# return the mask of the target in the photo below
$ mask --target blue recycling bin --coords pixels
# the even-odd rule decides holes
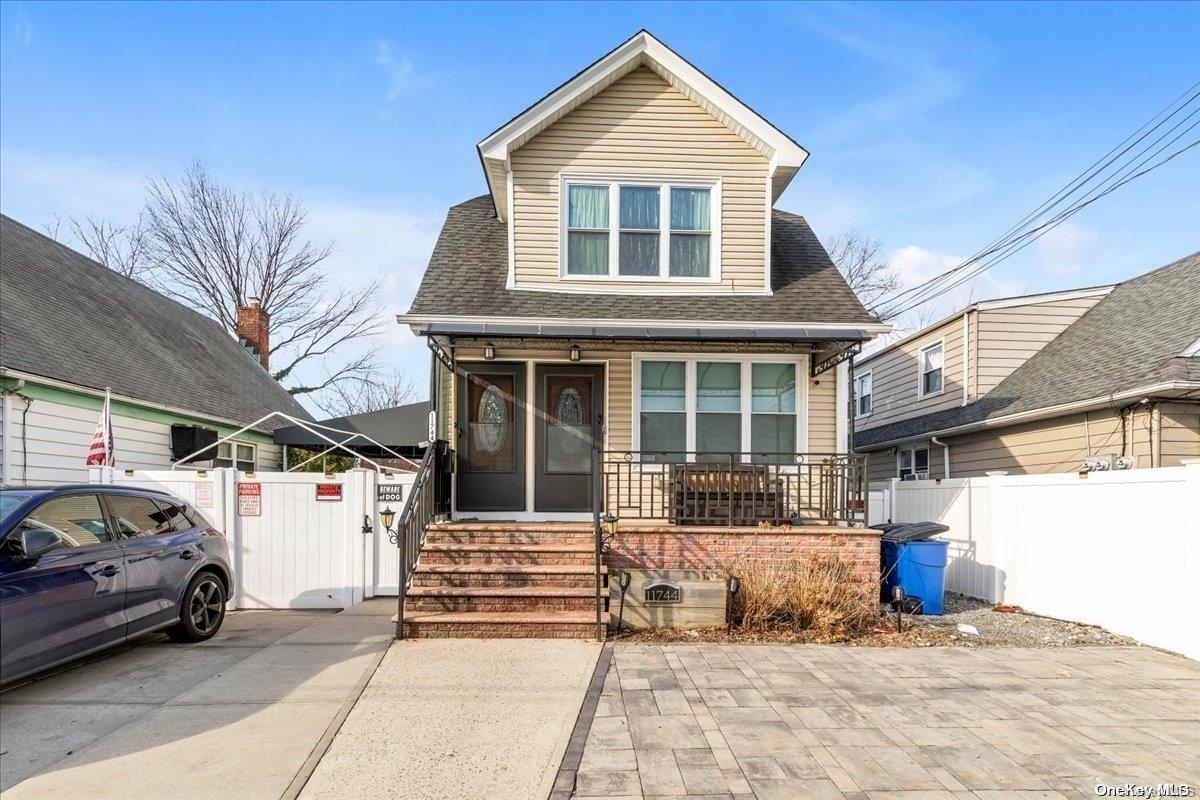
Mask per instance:
[[[906,597],[920,602],[919,613],[930,615],[941,615],[943,611],[943,599],[946,567],[948,563],[948,541],[926,540],[899,542],[884,539],[881,543],[882,549],[882,562],[881,567],[883,575],[881,598],[886,601],[892,600],[894,587],[898,585],[903,589]]]

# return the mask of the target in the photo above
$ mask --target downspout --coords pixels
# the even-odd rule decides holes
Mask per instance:
[[[0,434],[2,438],[2,451],[0,451],[0,484],[11,483],[11,436],[12,396],[19,393],[26,384],[25,378],[15,378],[13,387],[3,390],[2,430]],[[23,441],[27,434],[23,423],[22,428]],[[26,405],[26,413],[29,405],[28,399],[24,398]],[[27,475],[27,464],[25,467]]]
[[[944,471],[943,478],[950,479],[950,444],[940,441],[937,436],[931,436],[930,440],[932,444],[942,447],[944,456]]]

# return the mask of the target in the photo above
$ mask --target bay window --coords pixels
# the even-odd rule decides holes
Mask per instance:
[[[649,280],[712,281],[719,278],[719,181],[662,181],[591,179],[564,179],[562,184],[564,245],[562,256],[562,274],[567,277]]]
[[[642,452],[642,461],[681,461],[688,452],[687,460],[720,463],[792,463],[797,448],[802,446],[802,401],[797,397],[804,368],[797,361],[734,358],[716,359],[678,357],[671,360],[635,360],[635,412],[638,424],[634,447]]]

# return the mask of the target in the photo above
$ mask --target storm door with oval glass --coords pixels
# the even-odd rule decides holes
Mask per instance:
[[[603,367],[587,365],[543,364],[536,367],[537,403],[535,411],[535,510],[541,512],[590,512],[592,508],[592,455],[594,444],[602,435],[604,420]]]
[[[521,364],[488,363],[466,365],[459,380],[457,430],[456,506],[459,511],[524,511],[526,506],[525,457],[526,440],[525,429],[525,366]]]

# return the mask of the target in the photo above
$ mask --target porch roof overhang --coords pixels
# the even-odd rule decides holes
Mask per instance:
[[[700,324],[663,325],[520,322],[412,322],[411,327],[416,335],[446,337],[515,337],[602,340],[632,339],[637,340],[669,340],[673,341],[696,340],[774,342],[843,342],[868,340],[879,333],[874,326],[807,326]]]

